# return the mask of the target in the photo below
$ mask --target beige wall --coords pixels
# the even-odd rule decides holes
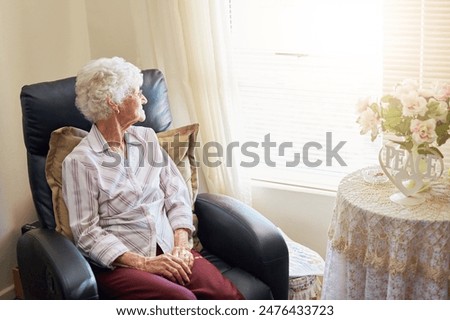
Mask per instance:
[[[133,63],[138,64],[136,51],[137,53],[136,36],[134,30],[134,23],[132,18],[130,5],[129,2],[134,0],[89,0],[84,2],[86,2],[87,20],[89,28],[91,55],[93,59],[103,57],[120,56]]]
[[[25,84],[41,81],[66,77],[73,74],[90,56],[84,1],[39,0],[0,0],[0,95],[1,99],[0,134],[0,253],[0,297],[9,298],[12,281],[11,268],[16,265],[15,246],[22,224],[36,219],[35,211],[31,199],[28,182],[26,158],[21,125],[21,112],[19,98],[20,88]]]

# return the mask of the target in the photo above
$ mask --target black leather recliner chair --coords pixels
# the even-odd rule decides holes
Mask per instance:
[[[33,199],[39,220],[39,227],[23,233],[17,244],[17,257],[25,299],[99,299],[95,279],[88,263],[70,240],[55,231],[55,221],[53,213],[51,191],[46,181],[45,165],[51,131],[64,126],[77,127],[88,131],[91,125],[75,107],[75,77],[65,79],[23,86],[20,97],[22,106],[24,138],[27,152],[29,178]],[[199,220],[198,235],[204,248],[203,255],[218,267],[220,271],[234,283],[247,299],[288,299],[288,252],[285,242],[275,226],[255,210],[232,198],[221,195],[204,193],[198,196],[195,205],[195,211]],[[164,77],[159,70],[143,70],[144,77],[143,92],[149,101],[145,109],[147,120],[139,125],[151,127],[157,132],[166,130],[170,125],[172,120]]]

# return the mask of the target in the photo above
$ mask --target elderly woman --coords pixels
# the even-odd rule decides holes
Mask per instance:
[[[242,299],[243,297],[230,281],[223,277],[217,269],[197,252],[190,249],[189,237],[193,230],[191,204],[188,190],[177,168],[171,160],[164,166],[151,164],[162,164],[164,157],[153,129],[133,126],[137,122],[145,120],[144,106],[148,101],[140,90],[143,80],[141,71],[120,57],[96,59],[83,67],[77,75],[76,86],[76,105],[86,118],[93,123],[90,132],[63,162],[63,195],[69,211],[70,224],[76,245],[92,265],[101,297],[111,299]],[[113,159],[121,159],[114,163]]]

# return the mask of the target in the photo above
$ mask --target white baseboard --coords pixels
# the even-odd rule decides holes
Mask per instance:
[[[10,286],[5,288],[1,290],[0,291],[0,300],[10,300],[15,299],[15,290],[14,285],[12,285]]]

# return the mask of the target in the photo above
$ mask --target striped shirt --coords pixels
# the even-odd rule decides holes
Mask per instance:
[[[73,233],[75,244],[82,253],[93,262],[111,269],[113,261],[122,254],[129,251],[150,257],[156,255],[156,243],[165,252],[172,250],[174,241],[173,232],[180,227],[193,231],[191,201],[184,180],[173,162],[161,149],[154,131],[148,128],[131,126],[125,133],[127,159],[109,149],[108,144],[94,124],[89,133],[71,153],[64,159],[62,172],[63,196],[69,212],[70,227]]]

